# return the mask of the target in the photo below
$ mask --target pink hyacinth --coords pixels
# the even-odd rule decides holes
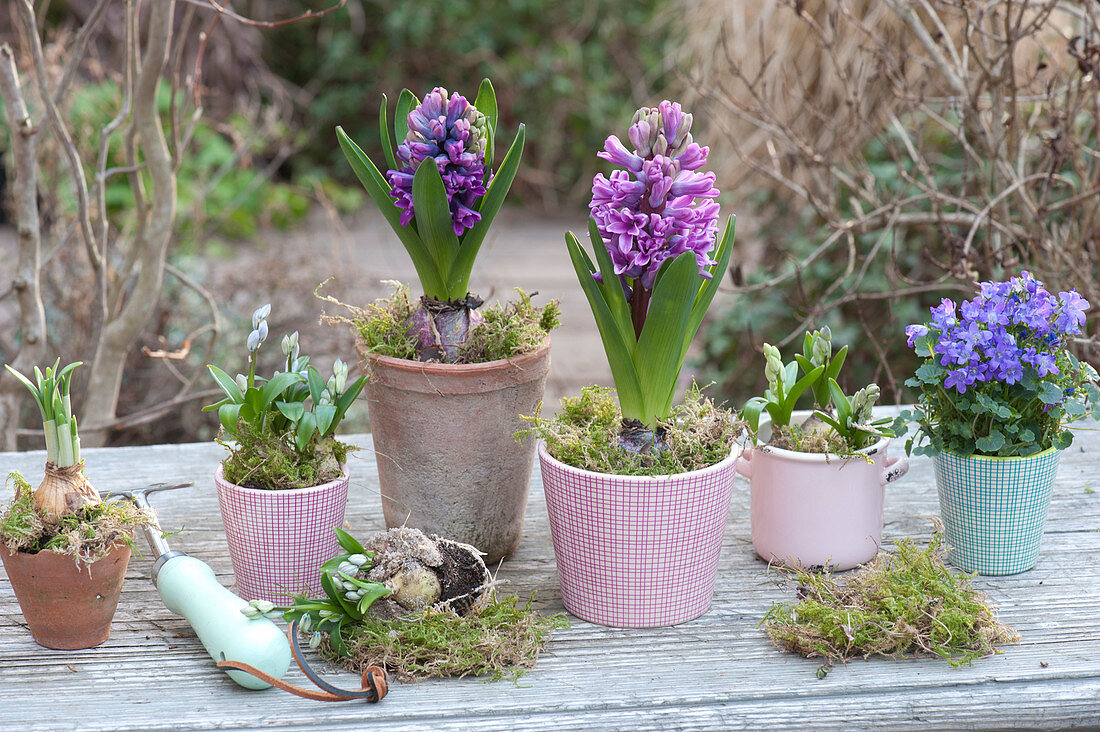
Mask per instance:
[[[635,115],[627,136],[634,149],[629,151],[616,135],[609,136],[599,157],[625,169],[613,171],[609,177],[599,174],[594,178],[590,210],[612,261],[615,273],[622,278],[634,279],[643,289],[651,289],[659,269],[666,260],[688,251],[695,254],[701,277],[711,278],[705,268],[713,264],[710,254],[714,250],[719,206],[712,199],[718,196],[714,174],[695,172],[705,164],[709,149],[693,142],[690,132],[693,116],[684,113],[678,103],[663,101],[655,108],[641,108]]]

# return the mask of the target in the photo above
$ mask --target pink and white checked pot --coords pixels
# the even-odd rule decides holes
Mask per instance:
[[[538,452],[564,606],[574,615],[589,622],[618,627],[654,627],[672,625],[692,620],[710,608],[731,497],[739,446],[722,462],[700,470],[669,476],[625,476],[597,473],[568,466],[553,458],[540,441]]]
[[[285,490],[264,490],[244,487],[225,481],[220,464],[215,475],[221,512],[239,596],[247,600],[260,599],[283,605],[288,603],[290,595],[303,592],[316,596],[322,596],[319,567],[325,562],[341,552],[333,529],[343,525],[349,482],[347,472],[337,480],[314,487]]]

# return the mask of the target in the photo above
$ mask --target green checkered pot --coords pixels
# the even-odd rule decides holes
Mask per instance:
[[[945,451],[935,456],[934,463],[941,511],[949,557],[952,564],[966,571],[987,575],[1010,575],[1031,569],[1036,564],[1060,454],[1056,448],[1025,457],[963,456]]]

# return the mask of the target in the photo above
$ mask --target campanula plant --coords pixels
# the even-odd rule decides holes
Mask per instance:
[[[489,79],[484,79],[472,105],[464,96],[437,86],[421,102],[406,88],[398,98],[392,132],[398,143],[395,151],[391,139],[386,96],[382,100],[380,111],[381,140],[388,168],[384,175],[356,143],[338,126],[336,132],[341,148],[364,187],[409,252],[425,295],[408,321],[420,360],[456,360],[471,328],[483,319],[476,311],[483,301],[468,292],[472,268],[482,243],[511,186],[519,166],[525,139],[525,129],[522,124],[495,174],[492,169],[498,117],[495,93]]]
[[[660,421],[667,421],[673,406],[674,391],[689,346],[729,264],[733,235],[732,215],[720,239],[716,238],[719,213],[714,173],[702,172],[709,150],[693,141],[690,131],[693,119],[677,103],[663,101],[656,108],[639,108],[628,131],[629,149],[614,134],[608,137],[600,157],[619,167],[608,176],[597,174],[593,183],[589,232],[595,263],[573,233],[566,234],[569,253],[594,315],[612,371],[623,419],[624,447],[644,451],[654,444],[654,431]]]
[[[944,450],[961,455],[1028,456],[1050,449],[1068,447],[1073,437],[1066,424],[1090,414],[1100,399],[1095,368],[1075,357],[1068,348],[1073,338],[1082,332],[1089,303],[1074,290],[1053,294],[1027,271],[1004,282],[978,282],[976,296],[958,304],[947,298],[931,309],[931,321],[906,327],[908,343],[925,361],[905,384],[918,390],[916,411],[904,416],[914,419],[926,443],[908,446],[917,453],[934,455]]]

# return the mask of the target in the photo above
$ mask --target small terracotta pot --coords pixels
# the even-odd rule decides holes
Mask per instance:
[[[47,648],[69,650],[89,648],[105,642],[109,637],[111,624],[119,599],[131,549],[124,544],[116,544],[104,558],[89,565],[82,564],[78,567],[75,557],[47,550],[34,553],[0,551],[0,556],[34,640]]]
[[[265,600],[281,605],[288,604],[292,594],[305,593],[314,597],[322,596],[320,565],[341,552],[333,528],[343,526],[349,483],[347,471],[337,480],[313,487],[283,490],[269,490],[250,488],[227,482],[220,464],[215,475],[220,508],[236,582],[237,595],[247,600]]]
[[[383,510],[387,527],[407,526],[472,545],[486,554],[485,561],[490,565],[513,554],[520,542],[535,450],[535,439],[517,443],[514,433],[529,426],[519,416],[533,414],[541,400],[550,364],[550,339],[536,351],[509,359],[476,364],[435,364],[361,353],[363,370],[371,376],[365,388],[381,488]]]

